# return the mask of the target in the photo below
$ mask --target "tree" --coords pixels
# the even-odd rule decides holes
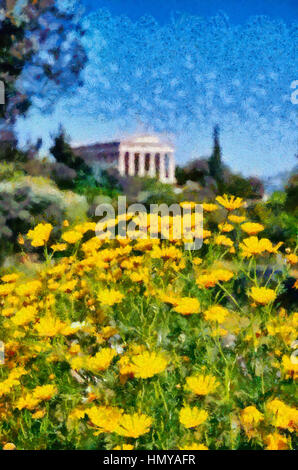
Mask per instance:
[[[191,161],[186,165],[184,167],[176,166],[176,171],[175,175],[178,185],[183,185],[189,180],[196,182],[205,187],[206,179],[209,175],[209,166],[207,158],[202,157],[200,158],[196,158]]]
[[[257,177],[250,177],[248,180],[250,184],[251,188],[251,192],[250,197],[256,199],[261,199],[264,195],[264,185],[262,181],[262,180]]]
[[[223,168],[221,156],[221,150],[219,140],[219,128],[217,124],[214,128],[213,137],[214,141],[213,152],[209,160],[209,170],[210,176],[214,178],[219,188],[220,189],[222,185],[223,175]]]
[[[189,178],[188,179],[188,174],[185,169],[185,168],[182,167],[177,165],[175,171],[175,177],[178,185],[184,185]]]
[[[67,2],[62,3],[54,0],[25,0],[21,2],[14,0],[0,0],[0,79],[5,85],[6,106],[1,106],[0,121],[0,137],[1,143],[8,142],[15,147],[14,125],[18,117],[26,114],[31,104],[41,108],[45,112],[49,112],[55,104],[62,92],[64,96],[78,85],[81,71],[86,60],[86,55],[81,43],[80,38],[84,33],[75,15],[67,11]]]
[[[60,125],[60,129],[58,134],[54,140],[54,145],[50,149],[51,154],[55,157],[56,162],[62,163],[71,168],[75,170],[78,170],[80,166],[81,160],[77,158],[74,154],[70,145],[67,140],[64,129]]]
[[[67,138],[64,130],[60,125],[60,129],[58,134],[54,140],[54,145],[50,149],[51,154],[55,157],[56,162],[62,164],[59,168],[59,174],[63,173],[63,166],[71,169],[75,171],[76,178],[72,178],[69,182],[69,178],[65,178],[68,187],[73,187],[77,182],[78,178],[83,178],[83,179],[92,174],[91,168],[87,165],[83,159],[75,154],[67,140]],[[65,179],[62,176],[61,180],[63,181]],[[57,175],[58,180],[60,175]],[[64,169],[67,171],[67,168]]]
[[[298,169],[297,166],[294,172],[290,177],[287,183],[285,188],[286,194],[286,204],[285,204],[288,211],[297,215],[298,215],[298,203],[297,205],[298,197]]]

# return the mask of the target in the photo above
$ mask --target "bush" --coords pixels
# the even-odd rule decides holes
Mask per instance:
[[[296,214],[288,210],[287,199],[287,194],[282,191],[276,191],[270,197],[267,202],[259,202],[249,208],[250,215],[255,221],[265,225],[267,227],[264,232],[264,236],[269,236],[275,242],[281,241],[290,246],[294,246],[297,239],[297,234],[298,218]]]
[[[25,176],[19,178],[15,181],[0,182],[0,219],[1,223],[0,228],[0,262],[9,254],[19,250],[19,246],[17,240],[19,234],[24,234],[37,223],[46,220],[60,227],[63,220],[68,218],[71,222],[85,220],[88,207],[85,197],[77,195],[69,191],[60,191],[50,180]]]
[[[24,176],[24,171],[23,171],[21,166],[15,163],[11,162],[0,161],[0,182],[5,181],[11,181],[19,179],[22,176]]]

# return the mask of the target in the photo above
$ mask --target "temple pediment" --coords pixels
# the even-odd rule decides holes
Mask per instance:
[[[174,149],[173,145],[162,140],[158,135],[140,135],[117,141],[102,143],[98,143],[74,148],[74,152],[84,158],[90,163],[95,162],[102,162],[117,167],[121,176],[141,176],[158,177],[160,181],[171,184],[175,182],[175,166]]]

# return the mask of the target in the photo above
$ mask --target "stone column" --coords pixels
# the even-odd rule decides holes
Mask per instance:
[[[165,154],[160,153],[160,173],[159,178],[161,182],[166,182],[165,162]]]
[[[176,182],[175,177],[175,162],[174,155],[175,154],[171,153],[169,155],[169,164],[168,177],[169,183],[173,184],[174,183]]]
[[[152,178],[156,176],[156,164],[155,155],[154,153],[150,153],[149,159],[150,157],[149,166],[149,173],[148,173],[151,178],[152,176]]]
[[[135,174],[135,154],[131,152],[129,152],[129,157],[128,174],[130,176],[134,176]]]
[[[138,157],[139,161],[138,174],[138,176],[143,177],[145,176],[145,155],[144,153],[140,153]]]
[[[125,176],[125,152],[120,152],[118,158],[118,169],[120,176]]]

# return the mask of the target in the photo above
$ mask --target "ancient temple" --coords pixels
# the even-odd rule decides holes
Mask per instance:
[[[73,149],[76,154],[82,157],[88,162],[100,162],[110,167],[116,166],[121,176],[157,177],[161,182],[171,184],[175,183],[175,166],[174,147],[167,143],[161,141],[159,137],[152,135],[143,135],[120,141],[105,143],[98,143],[85,146],[77,147]]]

